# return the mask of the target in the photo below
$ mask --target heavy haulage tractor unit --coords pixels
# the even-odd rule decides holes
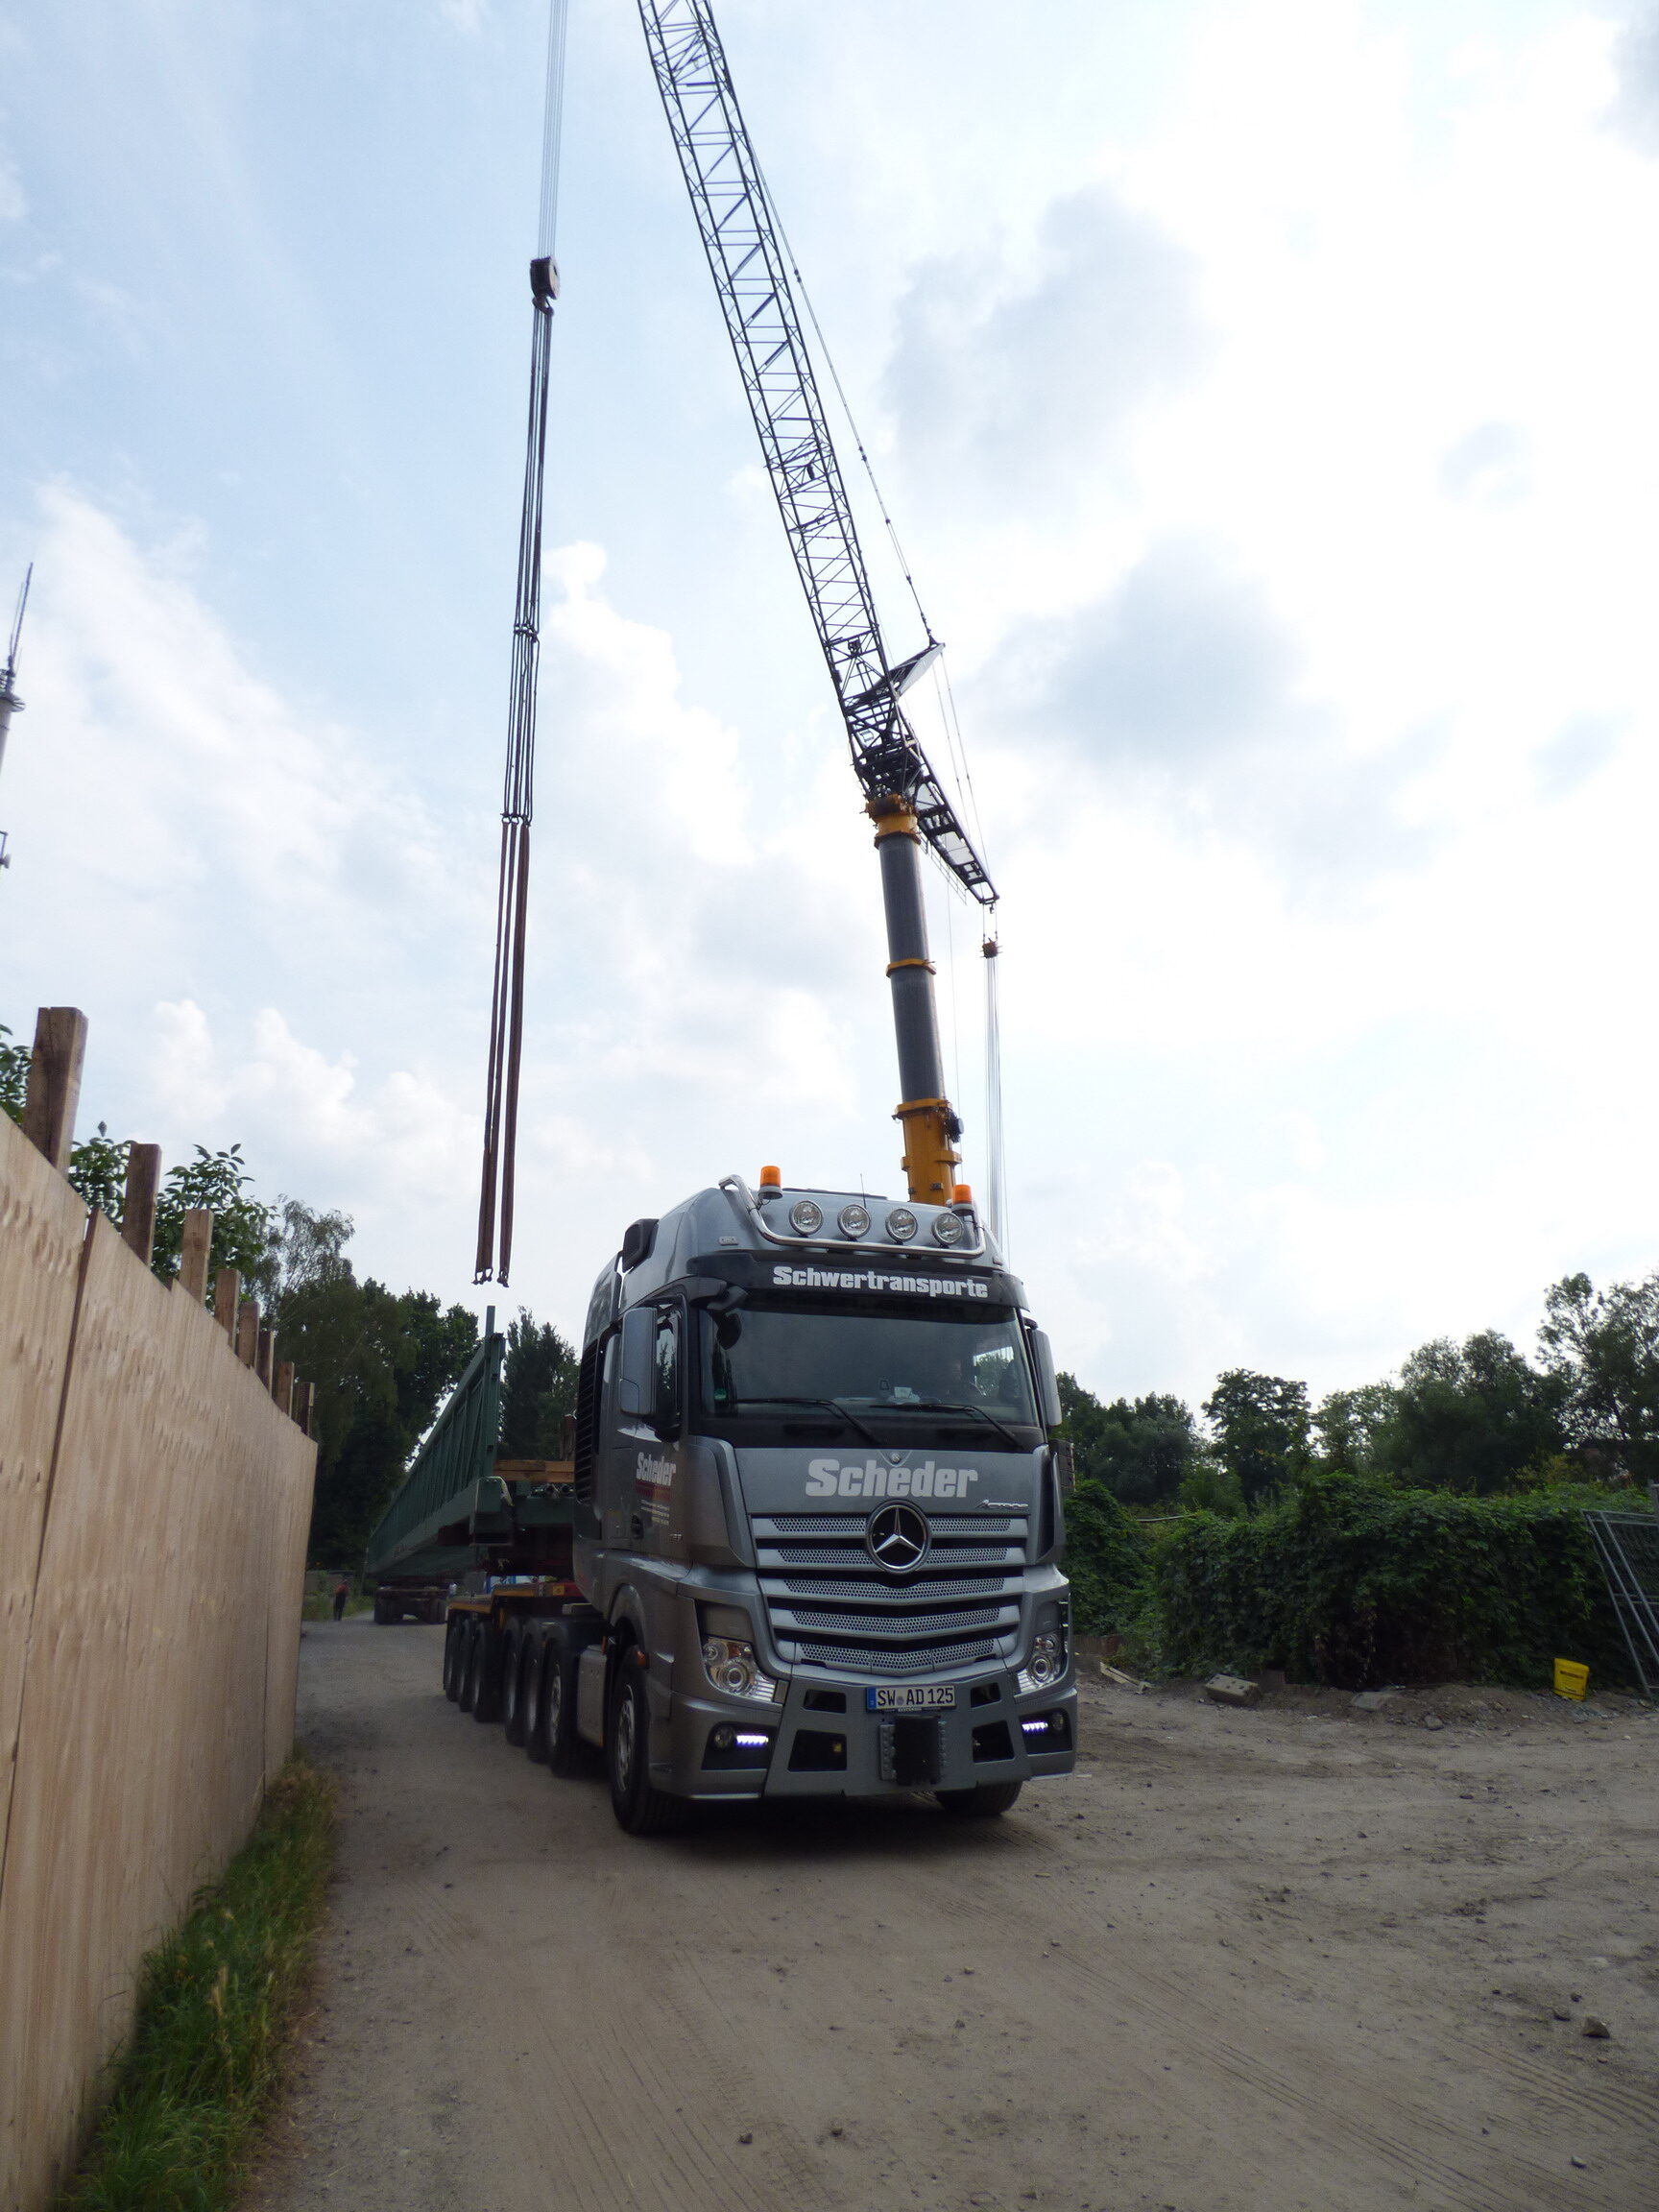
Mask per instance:
[[[845,728],[880,866],[907,1200],[789,1188],[768,1167],[755,1192],[733,1175],[660,1217],[636,1221],[597,1283],[586,1320],[570,1462],[508,1464],[497,1459],[501,1340],[493,1327],[370,1545],[383,1622],[450,1579],[444,1681],[452,1698],[564,1774],[603,1753],[618,1819],[635,1834],[671,1826],[694,1801],[931,1791],[951,1814],[999,1814],[1029,1778],[1070,1768],[1076,1720],[1056,1450],[1060,1413],[1049,1349],[958,1172],[961,1125],[945,1087],[922,875],[924,849],[984,916],[992,1224],[1000,1218],[994,886],[975,841],[970,786],[947,792],[912,729],[903,701],[943,654],[903,568],[926,637],[914,652],[889,654],[794,289],[795,272],[739,108],[709,0],[637,0],[652,66],[793,559]],[[533,344],[475,1282],[509,1279],[522,1036],[549,336],[559,287],[551,252],[565,0],[554,0],[541,231],[530,271]]]
[[[1049,1350],[966,1192],[950,1207],[783,1188],[769,1168],[756,1192],[733,1175],[661,1217],[637,1221],[593,1288],[584,1337],[572,1463],[494,1470],[485,1392],[469,1417],[467,1379],[446,1413],[474,1433],[472,1460],[441,1423],[371,1546],[372,1569],[431,1575],[446,1540],[464,1580],[449,1607],[444,1680],[451,1697],[565,1775],[603,1755],[617,1818],[635,1834],[677,1825],[689,1803],[736,1798],[881,1795],[926,1789],[952,1815],[999,1814],[1027,1779],[1072,1768],[1076,1712],[1056,1452],[1048,1437],[1060,1419]],[[473,1365],[480,1378],[499,1369],[488,1344]]]

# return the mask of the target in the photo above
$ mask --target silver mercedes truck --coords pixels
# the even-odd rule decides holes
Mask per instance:
[[[760,1797],[863,1796],[927,1790],[952,1815],[998,1815],[1027,1780],[1073,1767],[1076,1710],[1057,1455],[1050,1437],[1060,1419],[1050,1349],[970,1202],[938,1208],[767,1183],[757,1192],[733,1175],[659,1218],[636,1221],[592,1291],[584,1336],[572,1462],[571,1573],[584,1601],[541,1623],[522,1725],[557,1770],[574,1770],[588,1747],[604,1754],[616,1817],[633,1834],[677,1826],[689,1803]]]

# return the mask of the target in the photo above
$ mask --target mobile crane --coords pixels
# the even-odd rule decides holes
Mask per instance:
[[[763,1166],[757,1190],[733,1174],[661,1215],[635,1220],[597,1278],[586,1315],[570,1462],[509,1467],[494,1456],[502,1341],[493,1328],[369,1546],[392,1621],[397,1593],[453,1573],[443,1673],[449,1697],[563,1774],[603,1758],[618,1821],[638,1835],[677,1825],[693,1800],[930,1791],[952,1815],[1000,1814],[1029,1778],[1071,1768],[1076,1711],[1056,1448],[1060,1413],[1052,1355],[967,1187],[955,1180],[960,1123],[945,1093],[919,861],[924,841],[981,904],[995,902],[989,876],[907,721],[901,700],[938,646],[890,661],[776,225],[708,0],[637,0],[652,62],[786,532],[840,706],[880,860],[909,1203],[796,1186]]]

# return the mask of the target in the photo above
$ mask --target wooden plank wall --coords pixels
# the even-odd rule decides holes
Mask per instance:
[[[33,1603],[47,1481],[59,1419],[84,1237],[85,1208],[64,1178],[54,1170],[10,1119],[0,1115],[0,1851],[6,1832],[14,1768],[30,1615]]]
[[[0,1889],[0,2205],[31,2212],[45,2203],[78,2144],[104,2064],[131,2027],[136,1965],[247,1838],[264,1788],[291,1748],[302,1575],[316,1449],[279,1409],[199,1301],[153,1276],[104,1218],[62,1208],[63,1180],[0,1117],[0,1224],[30,1223],[31,1245],[0,1235],[0,1549],[7,1594],[0,1686],[17,1680],[14,1743]],[[45,1437],[46,1473],[31,1476],[42,1447],[17,1453],[18,1480],[11,1480],[12,1396],[31,1409],[18,1434]],[[24,1537],[22,1567],[12,1562],[13,1526]],[[20,1351],[21,1385],[7,1373]]]

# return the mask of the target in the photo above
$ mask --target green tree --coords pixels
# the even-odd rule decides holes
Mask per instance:
[[[118,1229],[123,1222],[125,1190],[130,1142],[108,1138],[106,1123],[99,1122],[95,1136],[72,1143],[67,1178],[87,1206],[103,1213]]]
[[[1397,1412],[1399,1393],[1391,1382],[1376,1382],[1330,1392],[1312,1415],[1325,1465],[1358,1473],[1374,1470],[1381,1434]]]
[[[1581,1273],[1563,1279],[1546,1292],[1546,1319],[1538,1334],[1546,1369],[1565,1390],[1564,1424],[1570,1438],[1588,1461],[1607,1465],[1625,1478],[1646,1483],[1659,1479],[1659,1273],[1596,1291],[1588,1276]]]
[[[1203,1410],[1214,1431],[1214,1453],[1223,1474],[1235,1478],[1246,1504],[1252,1504],[1306,1471],[1310,1461],[1310,1415],[1306,1383],[1240,1369],[1221,1374]]]
[[[1447,1339],[1435,1339],[1413,1352],[1403,1364],[1394,1411],[1376,1436],[1375,1458],[1378,1469],[1411,1486],[1487,1494],[1509,1488],[1524,1471],[1561,1452],[1566,1441],[1563,1412],[1571,1388],[1564,1375],[1538,1371],[1501,1333],[1489,1331],[1473,1334],[1459,1346]]]
[[[1213,1450],[1200,1452],[1194,1455],[1176,1495],[1176,1502],[1183,1512],[1205,1512],[1227,1519],[1243,1517],[1247,1511],[1244,1494],[1238,1474],[1226,1470]]]
[[[347,1262],[339,1261],[282,1294],[275,1309],[280,1351],[315,1387],[313,1429],[320,1450],[309,1554],[313,1564],[338,1567],[360,1559],[369,1534],[402,1477],[409,1455],[477,1346],[477,1319],[458,1304],[444,1310],[434,1295],[411,1290],[397,1295],[373,1279],[358,1283]]]
[[[253,1178],[237,1143],[214,1153],[197,1144],[193,1161],[177,1165],[164,1176],[158,1193],[151,1268],[163,1281],[173,1280],[180,1267],[184,1214],[192,1209],[206,1209],[215,1215],[209,1263],[209,1304],[214,1273],[224,1266],[238,1270],[246,1292],[268,1300],[278,1284],[282,1215],[246,1192]],[[88,1206],[102,1212],[117,1229],[123,1227],[125,1192],[131,1140],[111,1140],[103,1121],[94,1135],[72,1145],[67,1178]],[[344,1215],[313,1216],[294,1200],[279,1203],[309,1219],[351,1226]]]
[[[1078,1481],[1098,1481],[1125,1504],[1147,1505],[1173,1498],[1197,1449],[1193,1418],[1189,1408],[1175,1397],[1156,1394],[1104,1405],[1068,1373],[1057,1378],[1064,1416],[1062,1435],[1072,1444],[1074,1471]]]
[[[239,1142],[213,1153],[197,1143],[193,1161],[177,1165],[164,1176],[158,1196],[152,1269],[164,1280],[172,1280],[179,1271],[184,1213],[204,1208],[214,1214],[208,1283],[218,1269],[232,1266],[242,1275],[244,1291],[269,1300],[273,1281],[269,1251],[273,1222],[272,1208],[246,1194],[253,1175],[244,1160]]]
[[[1137,1616],[1148,1594],[1151,1552],[1145,1536],[1107,1487],[1097,1480],[1080,1480],[1066,1503],[1066,1572],[1071,1585],[1074,1626],[1083,1633],[1100,1634],[1121,1632]]]
[[[579,1359],[571,1346],[551,1324],[540,1324],[522,1308],[507,1331],[503,1373],[500,1451],[504,1457],[518,1459],[558,1459],[564,1456],[561,1446],[564,1418],[574,1411]]]
[[[343,1249],[354,1233],[354,1220],[343,1212],[315,1212],[297,1199],[281,1197],[270,1216],[260,1274],[276,1305],[304,1286],[352,1272]]]
[[[23,1117],[28,1073],[32,1056],[30,1046],[14,1043],[10,1027],[0,1022],[0,1109],[13,1121],[20,1124]]]

